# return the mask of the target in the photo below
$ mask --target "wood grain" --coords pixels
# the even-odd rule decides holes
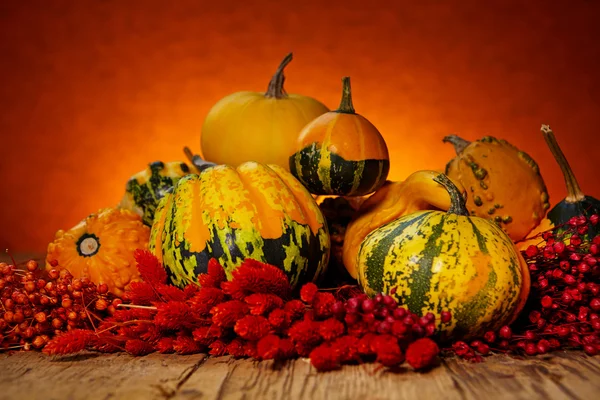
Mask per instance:
[[[271,361],[236,360],[230,357],[208,357],[203,354],[185,356],[152,354],[145,357],[132,357],[125,354],[103,355],[92,353],[66,357],[49,357],[36,352],[18,352],[11,355],[0,354],[0,399],[154,399],[311,399],[374,399],[510,399],[600,399],[600,357],[589,357],[579,352],[559,352],[552,355],[519,359],[498,355],[490,356],[482,363],[474,364],[454,358],[444,359],[438,367],[423,373],[417,373],[406,367],[391,371],[372,364],[347,366],[337,372],[317,373],[305,358],[276,365]]]

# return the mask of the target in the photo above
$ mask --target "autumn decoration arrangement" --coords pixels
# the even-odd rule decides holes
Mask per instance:
[[[579,349],[591,356],[600,353],[600,201],[583,193],[550,127],[542,125],[540,139],[544,139],[564,174],[568,196],[552,206],[539,167],[528,154],[504,140],[489,136],[470,142],[453,134],[439,139],[454,146],[457,156],[439,170],[416,170],[402,181],[387,180],[391,158],[380,130],[354,109],[349,76],[342,79],[341,104],[333,111],[316,99],[284,91],[284,69],[293,58],[289,53],[274,74],[265,93],[239,92],[222,98],[209,112],[202,127],[201,156],[184,147],[185,161],[153,162],[125,182],[121,201],[91,214],[70,230],[59,230],[48,248],[44,266],[33,260],[24,263],[0,264],[0,351],[40,350],[54,356],[84,351],[125,352],[135,356],[158,353],[227,355],[279,362],[305,356],[318,371],[334,370],[345,364],[373,362],[392,369],[405,364],[418,371],[434,367],[441,357],[456,356],[476,362],[492,352],[534,356],[560,349]]]

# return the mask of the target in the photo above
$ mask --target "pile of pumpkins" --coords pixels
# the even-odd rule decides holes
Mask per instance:
[[[487,136],[471,143],[454,135],[442,139],[454,146],[458,155],[446,165],[445,172],[429,170],[415,171],[403,181],[387,180],[390,163],[386,143],[376,127],[353,108],[350,78],[343,78],[341,106],[332,111],[316,99],[284,91],[284,68],[293,58],[289,53],[274,74],[265,93],[239,91],[220,100],[209,112],[203,124],[201,139],[202,158],[185,148],[188,162],[154,162],[129,180],[121,204],[91,215],[69,231],[60,231],[48,248],[47,268],[58,264],[74,273],[107,283],[113,292],[121,295],[131,281],[138,279],[132,257],[133,249],[147,246],[163,264],[172,283],[181,287],[196,281],[199,274],[207,271],[208,261],[214,257],[223,265],[228,276],[246,257],[273,264],[285,271],[294,287],[310,281],[318,282],[328,268],[331,243],[327,223],[315,199],[320,195],[362,199],[347,228],[342,253],[343,265],[368,296],[381,292],[393,295],[416,314],[432,312],[438,319],[442,311],[452,311],[453,320],[438,327],[448,337],[468,337],[513,321],[526,302],[529,291],[529,271],[516,243],[522,241],[537,227],[549,227],[579,213],[570,206],[595,199],[583,196],[550,129],[542,127],[546,139],[564,170],[570,195],[550,212],[551,220],[544,219],[550,206],[548,194],[537,164],[525,153],[505,141]]]

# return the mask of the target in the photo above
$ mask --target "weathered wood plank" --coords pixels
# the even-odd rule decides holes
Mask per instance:
[[[256,398],[279,399],[412,399],[416,398],[435,399],[439,398],[450,399],[596,399],[600,398],[600,357],[588,357],[579,352],[560,352],[544,357],[532,357],[521,360],[500,355],[488,357],[484,363],[474,364],[453,358],[443,360],[439,367],[423,373],[416,373],[405,367],[394,371],[379,368],[375,365],[346,366],[342,370],[318,374],[305,358],[280,364],[247,360],[236,360],[230,357],[208,358],[203,355],[185,356],[152,354],[145,357],[132,357],[125,354],[101,355],[91,353],[68,357],[48,357],[36,352],[22,352],[10,355],[0,354],[0,400],[36,398],[55,399],[97,399],[120,398],[169,399],[252,399]]]
[[[49,357],[36,352],[22,352],[9,356],[0,354],[0,399],[91,399],[127,398],[132,399],[164,399],[173,396],[177,391],[179,386],[207,358],[203,354],[184,356],[152,354],[145,357],[134,357],[124,354],[102,355],[91,353],[66,357]]]

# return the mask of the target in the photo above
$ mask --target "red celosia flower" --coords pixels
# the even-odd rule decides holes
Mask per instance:
[[[138,308],[132,308],[128,309],[119,309],[109,318],[104,321],[108,324],[114,322],[123,322],[135,320],[147,320],[149,321],[153,319],[155,314],[156,314],[156,310],[152,309]],[[99,327],[99,331],[100,330],[106,329]]]
[[[319,292],[315,294],[312,306],[315,316],[316,317],[321,319],[331,317],[333,314],[333,306],[336,301],[335,297],[331,293],[327,292]]]
[[[199,285],[194,283],[190,283],[184,287],[184,295],[186,300],[188,300],[195,296],[200,289]]]
[[[287,298],[291,291],[288,278],[283,271],[273,265],[267,264],[251,259],[246,259],[239,267],[232,272],[232,280],[229,282],[225,282],[221,285],[224,291],[236,299],[240,299],[252,293],[267,293],[274,294],[282,298]]]
[[[357,323],[347,326],[347,329],[348,335],[354,336],[360,338],[362,337],[369,332],[369,325],[362,321],[358,323]]]
[[[359,358],[358,346],[359,340],[357,337],[351,336],[346,336],[339,337],[332,342],[331,345],[332,352],[334,353],[336,358],[340,360],[340,362],[348,362],[358,360]]]
[[[440,351],[438,346],[434,341],[429,338],[421,338],[409,344],[406,354],[406,359],[409,365],[410,365],[415,369],[422,369],[431,366],[436,358]]]
[[[312,365],[319,371],[328,371],[336,369],[340,366],[340,361],[332,350],[330,344],[322,344],[311,351],[309,356]]]
[[[282,309],[275,309],[269,313],[268,320],[272,327],[276,329],[281,329],[286,327],[287,325],[286,312]]]
[[[223,268],[220,264],[217,259],[211,258],[208,263],[207,274],[200,274],[198,277],[198,282],[201,287],[208,287],[219,288],[221,284],[226,281],[226,276],[225,272]]]
[[[138,305],[150,305],[159,300],[158,294],[153,285],[147,282],[131,282],[126,292],[124,293],[123,298],[125,300],[131,301],[131,303]]]
[[[184,291],[174,286],[165,284],[156,284],[155,288],[161,300],[165,302],[172,301],[178,301],[182,302],[186,300]]]
[[[317,322],[310,320],[303,320],[295,323],[290,327],[288,334],[289,338],[296,344],[300,344],[313,347],[318,345],[322,340],[319,330],[319,325]]]
[[[90,344],[93,336],[95,335],[93,331],[81,329],[75,329],[61,334],[49,341],[43,349],[43,352],[50,355],[54,355],[58,354],[62,355],[76,353],[85,350],[88,344]]]
[[[344,334],[345,328],[344,324],[340,321],[334,318],[329,318],[319,324],[319,330],[320,334],[324,340],[329,341],[334,339]]]
[[[244,354],[248,357],[254,358],[258,358],[258,355],[256,346],[256,342],[252,342],[246,341],[244,343]]]
[[[306,309],[306,306],[299,300],[291,300],[286,302],[284,306],[284,311],[286,312],[288,319],[288,323],[293,322],[303,317]]]
[[[288,338],[284,338],[280,340],[279,345],[279,357],[282,359],[288,359],[296,357],[297,355],[295,347],[292,341]]]
[[[156,326],[161,329],[174,330],[192,327],[196,320],[194,317],[190,307],[184,302],[171,301],[167,303],[157,303],[157,313],[154,319]]]
[[[162,337],[162,333],[158,328],[158,327],[152,324],[139,324],[146,326],[145,330],[139,334],[139,338],[143,340],[151,343],[155,343],[159,341]]]
[[[374,345],[373,347],[373,342],[377,335],[373,333],[368,333],[359,339],[357,346],[357,349],[360,355],[370,355],[375,354]]]
[[[268,321],[265,317],[261,316],[248,315],[244,317],[237,321],[234,327],[234,330],[237,335],[243,339],[251,341],[256,341],[263,337],[269,333],[271,329],[270,325]]]
[[[404,356],[398,344],[397,340],[390,342],[385,346],[378,346],[376,354],[378,355],[376,361],[380,363],[385,366],[390,367],[398,365],[404,361]]]
[[[259,358],[265,360],[278,358],[280,351],[279,347],[281,339],[277,336],[272,334],[270,334],[263,337],[258,341],[257,346],[257,353]]]
[[[203,287],[189,300],[189,304],[193,311],[204,317],[208,317],[212,308],[217,305],[226,301],[227,297],[221,289],[212,287]]]
[[[117,352],[122,351],[123,347],[123,341],[110,334],[105,333],[97,335],[92,335],[90,339],[90,343],[86,348],[92,349],[99,352],[106,353],[113,353]]]
[[[153,346],[149,343],[139,339],[132,339],[126,341],[125,346],[125,350],[130,354],[134,356],[143,356],[151,353],[155,351]]]
[[[194,340],[203,345],[207,346],[214,341],[219,338],[223,337],[227,334],[228,330],[225,329],[214,324],[207,326],[202,326],[195,329],[192,333]]]
[[[283,300],[278,296],[272,294],[257,293],[247,296],[244,300],[249,306],[251,315],[263,315],[267,313],[276,308],[279,308],[283,306]]]
[[[209,354],[215,356],[222,356],[227,354],[227,349],[228,343],[220,339],[216,340],[210,344],[209,348],[210,348]]]
[[[162,337],[157,343],[155,346],[156,349],[159,353],[164,354],[172,353],[175,351],[173,347],[174,343],[174,339],[170,337]]]
[[[244,347],[244,342],[243,340],[239,338],[235,338],[227,345],[226,352],[234,357],[238,358],[243,357],[245,356]]]
[[[183,355],[194,354],[202,352],[207,348],[198,343],[190,336],[180,335],[174,340],[173,344],[173,348],[177,354]]]
[[[164,268],[155,256],[148,250],[137,249],[134,253],[134,256],[137,263],[137,268],[144,282],[154,285],[161,284],[165,284],[167,281],[167,274]]]
[[[313,301],[314,297],[318,291],[318,288],[314,283],[310,282],[311,283],[304,284],[301,289],[300,292],[300,296],[301,300],[307,304],[311,304]]]
[[[248,306],[244,302],[237,300],[232,300],[220,304],[212,308],[210,311],[213,323],[222,327],[233,327],[237,321],[245,316],[248,312]]]

